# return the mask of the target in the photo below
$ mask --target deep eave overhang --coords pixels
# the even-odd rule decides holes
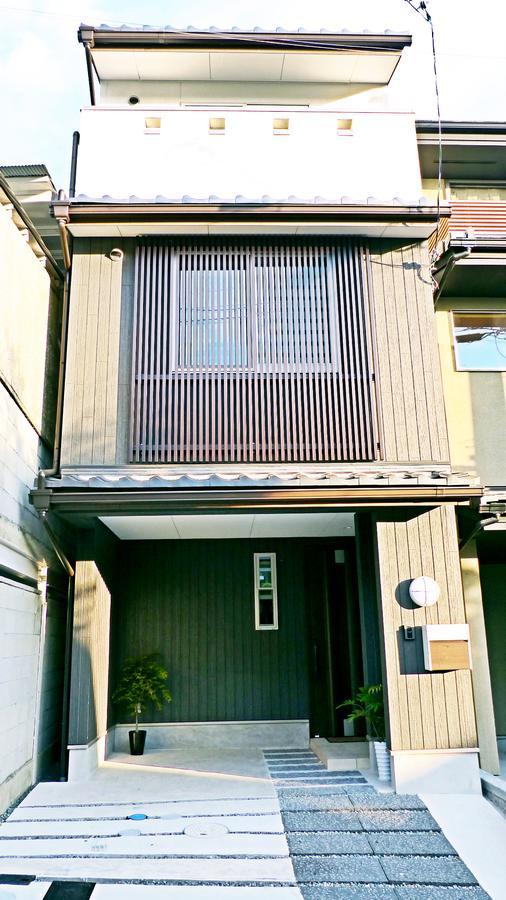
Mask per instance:
[[[137,223],[144,222],[198,222],[240,220],[259,222],[275,220],[292,220],[337,223],[342,222],[359,223],[364,222],[437,223],[437,211],[434,205],[425,206],[377,205],[314,204],[220,203],[134,203],[94,202],[58,203],[53,204],[54,215],[75,224],[98,222],[110,223],[119,221]],[[441,217],[450,217],[450,205],[442,204],[439,211]]]
[[[150,29],[119,29],[94,27],[82,24],[78,31],[78,40],[82,43],[88,43],[90,48],[111,49],[166,49],[183,50],[187,49],[206,50],[222,49],[298,51],[311,52],[352,50],[356,52],[386,51],[399,53],[413,42],[411,35],[403,34],[324,33],[320,32],[279,32],[185,31]]]
[[[62,514],[94,515],[161,514],[183,512],[216,512],[230,510],[248,511],[264,509],[285,510],[339,508],[353,509],[366,507],[409,506],[435,506],[447,504],[467,503],[483,495],[482,487],[464,486],[436,486],[405,488],[392,487],[374,488],[368,487],[303,489],[299,488],[243,489],[221,490],[217,489],[163,490],[90,490],[59,490],[45,489],[32,491],[30,497],[32,503],[38,510],[50,510]]]

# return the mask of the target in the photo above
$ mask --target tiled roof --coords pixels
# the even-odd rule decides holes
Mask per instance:
[[[27,165],[0,165],[0,170],[6,178],[50,176],[50,173],[44,164],[29,164]]]
[[[171,25],[162,25],[158,26],[148,25],[133,25],[129,24],[111,25],[102,23],[98,26],[89,26],[82,23],[81,28],[93,27],[94,30],[117,32],[117,31],[132,32],[153,32],[211,34],[269,34],[283,34],[290,35],[301,34],[314,35],[318,34],[339,36],[340,35],[409,35],[409,31],[393,29],[386,29],[381,31],[368,29],[359,30],[342,28],[337,30],[322,28],[309,29],[304,27],[290,28],[279,26],[272,28],[266,28],[256,25],[249,28],[243,28],[236,26],[221,28],[215,26],[201,27],[189,25],[185,27],[179,27]]]
[[[213,195],[206,197],[194,197],[186,195],[177,198],[160,195],[149,198],[142,198],[135,195],[119,198],[106,195],[95,197],[80,193],[69,202],[74,203],[85,203],[166,204],[217,204],[238,205],[242,204],[257,205],[261,204],[288,205],[293,204],[298,206],[303,205],[313,206],[324,205],[352,206],[363,205],[379,206],[424,207],[436,208],[436,201],[428,197],[410,198],[402,198],[398,197],[383,199],[371,196],[364,197],[344,196],[336,198],[330,198],[319,196],[303,198],[292,195],[280,198],[267,195],[253,198],[240,195],[226,198]]]
[[[464,486],[477,484],[477,479],[465,473],[454,473],[447,467],[409,467],[378,465],[373,467],[365,465],[336,465],[332,464],[291,466],[276,464],[250,464],[175,466],[168,465],[144,466],[140,465],[117,468],[63,468],[61,478],[49,478],[46,485],[51,488],[141,488],[227,487],[277,487],[290,486],[355,487],[371,486],[380,487],[403,486],[407,489],[417,486]]]

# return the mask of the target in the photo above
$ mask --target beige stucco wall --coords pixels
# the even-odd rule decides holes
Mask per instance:
[[[506,372],[460,372],[456,370],[453,342],[451,310],[506,309],[506,299],[490,298],[452,298],[439,303],[436,318],[442,370],[452,465],[460,470],[477,473],[483,484],[497,487],[506,485]]]

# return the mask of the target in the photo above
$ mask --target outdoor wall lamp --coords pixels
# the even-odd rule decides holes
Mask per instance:
[[[440,594],[440,587],[434,579],[426,576],[421,576],[412,580],[409,587],[409,595],[411,599],[417,606],[422,607],[432,606],[438,601]]]

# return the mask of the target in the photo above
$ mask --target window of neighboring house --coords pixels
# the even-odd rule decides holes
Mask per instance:
[[[278,614],[276,568],[276,553],[254,553],[255,613],[255,630],[278,630]]]
[[[466,201],[493,202],[506,202],[506,184],[493,182],[476,184],[461,182],[452,182],[450,185],[451,200]]]
[[[500,371],[506,370],[506,312],[453,312],[453,327],[456,361],[458,370],[479,370]]]

